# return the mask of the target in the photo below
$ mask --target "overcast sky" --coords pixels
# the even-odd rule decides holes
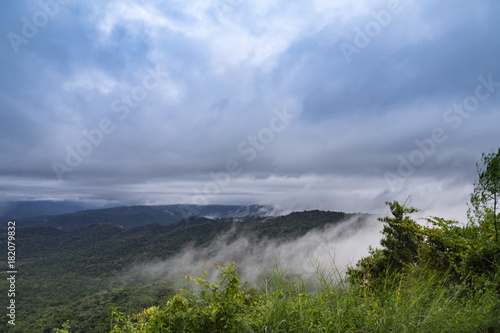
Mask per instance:
[[[386,200],[404,200],[411,195],[413,204],[427,213],[463,219],[481,153],[500,147],[500,2],[495,0],[307,1],[255,0],[133,1],[7,0],[0,3],[0,155],[0,200],[68,199],[130,204],[211,203],[244,204],[270,204],[285,209],[321,209],[384,213]]]

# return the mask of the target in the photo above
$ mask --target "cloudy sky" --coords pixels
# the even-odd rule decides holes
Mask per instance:
[[[23,1],[9,0],[0,3],[0,200],[64,199],[133,204],[199,203],[271,204],[284,209],[326,209],[353,212],[385,212],[384,201],[412,199],[412,203],[427,213],[464,219],[469,194],[476,176],[475,164],[483,153],[500,147],[500,4],[497,0],[389,1],[367,0],[344,1],[220,0],[167,1],[151,0],[88,1],[60,0]]]

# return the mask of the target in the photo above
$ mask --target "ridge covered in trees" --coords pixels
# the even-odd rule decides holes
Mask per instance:
[[[188,245],[197,248],[206,247],[231,230],[234,238],[243,235],[259,240],[264,238],[282,241],[297,238],[311,230],[339,223],[355,215],[338,212],[310,211],[293,213],[286,216],[215,219],[193,216],[168,225],[150,224],[127,228],[105,223],[108,215],[99,217],[91,210],[92,219],[101,223],[67,231],[47,226],[19,227],[16,234],[18,278],[16,294],[16,314],[18,319],[15,326],[7,325],[7,317],[0,319],[0,331],[17,332],[50,332],[70,318],[75,332],[109,332],[113,307],[133,312],[155,304],[162,304],[175,294],[175,281],[159,281],[152,283],[122,285],[116,281],[116,277],[133,265],[154,260],[165,260],[177,254]],[[6,247],[6,234],[0,237],[0,247]],[[6,284],[1,284],[0,293],[7,293]],[[115,208],[111,211],[116,215],[126,215]],[[147,218],[143,216],[141,220],[144,224]],[[127,206],[120,209],[129,211]],[[78,213],[79,218],[85,214]]]

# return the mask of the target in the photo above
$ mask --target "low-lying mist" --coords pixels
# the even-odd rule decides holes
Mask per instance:
[[[368,245],[377,246],[381,238],[382,223],[378,222],[374,215],[359,215],[336,224],[328,225],[322,229],[315,229],[296,239],[287,241],[267,239],[256,241],[252,235],[236,235],[234,229],[222,235],[209,245],[202,248],[195,248],[188,246],[174,256],[166,260],[154,260],[149,262],[134,264],[117,278],[120,284],[148,283],[160,280],[168,280],[179,281],[185,273],[195,276],[201,276],[205,265],[207,269],[207,279],[212,282],[219,279],[220,272],[214,269],[212,263],[227,265],[234,261],[240,275],[240,282],[247,281],[252,285],[258,285],[263,275],[271,273],[278,267],[288,274],[298,275],[307,280],[314,281],[314,274],[318,266],[337,276],[342,275],[348,265],[353,265],[362,257],[368,255]]]

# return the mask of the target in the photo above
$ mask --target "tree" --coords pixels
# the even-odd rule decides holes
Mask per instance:
[[[407,265],[416,263],[419,246],[422,241],[421,227],[407,215],[419,211],[415,208],[406,206],[406,204],[401,205],[398,201],[385,202],[390,208],[393,218],[389,217],[379,218],[380,221],[385,223],[382,233],[385,237],[380,242],[385,249],[383,250],[390,264],[401,268]]]
[[[498,243],[498,226],[497,228],[498,216],[497,212],[500,196],[500,147],[495,155],[494,150],[488,154],[483,153],[481,161],[482,165],[476,163],[478,178],[474,185],[474,190],[470,199],[474,215],[482,225],[486,226],[488,219],[492,216],[495,233],[495,239]]]
[[[394,201],[392,202],[386,202],[390,209],[393,217],[388,216],[377,219],[385,224],[381,233],[384,235],[380,243],[383,247],[382,249],[374,249],[370,247],[369,256],[358,261],[356,267],[347,269],[347,274],[351,279],[358,280],[365,274],[369,275],[374,283],[392,274],[401,272],[404,268],[413,266],[418,260],[419,249],[423,241],[423,229],[419,224],[409,217],[409,214],[419,211],[416,208]]]

